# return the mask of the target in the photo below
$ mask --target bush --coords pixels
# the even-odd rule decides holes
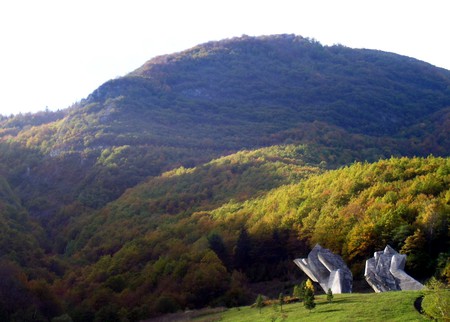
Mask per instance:
[[[422,306],[424,313],[433,318],[439,320],[450,321],[450,289],[443,283],[439,281],[433,277],[426,285],[425,291],[425,295],[422,302]]]
[[[172,297],[168,296],[162,296],[157,299],[155,306],[155,311],[161,313],[173,313],[179,310],[180,308],[178,304]]]

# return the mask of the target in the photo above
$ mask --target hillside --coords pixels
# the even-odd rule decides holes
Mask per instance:
[[[318,321],[401,321],[409,322],[416,321],[429,321],[429,318],[419,313],[414,307],[413,303],[421,295],[416,292],[390,292],[378,294],[342,294],[335,296],[332,303],[326,303],[326,296],[318,296],[316,306],[310,313],[301,303],[289,304],[283,306],[283,313],[279,308],[276,310],[272,307],[264,307],[260,314],[256,308],[246,307],[234,308],[220,313],[212,314],[206,314],[197,318],[192,321],[203,322],[214,320],[238,322],[248,322],[275,319],[281,319],[284,321],[305,321],[309,322]],[[180,320],[183,318],[183,314],[179,314]]]
[[[40,266],[37,263],[42,255],[42,245],[39,241],[43,242],[44,238],[42,229],[36,224],[31,221],[27,212],[20,203],[20,199],[15,195],[7,181],[0,175],[0,225],[1,229],[0,242],[0,249],[1,259],[16,261],[31,269],[35,266]]]
[[[285,143],[300,143],[317,146],[325,154],[317,156],[333,167],[357,160],[375,161],[382,157],[409,155],[446,155],[450,148],[448,129],[450,98],[450,72],[413,59],[379,51],[352,49],[341,46],[323,46],[315,41],[291,35],[245,37],[204,44],[180,53],[154,58],[129,75],[107,82],[85,99],[63,113],[44,113],[1,122],[3,140],[19,143],[20,148],[35,153],[38,166],[28,160],[18,171],[31,167],[31,177],[17,186],[23,195],[43,200],[44,207],[33,207],[35,216],[50,209],[55,213],[63,205],[77,200],[85,206],[97,208],[118,197],[126,188],[134,186],[146,176],[154,176],[179,166],[190,167],[239,150]],[[59,197],[51,200],[34,192],[49,189]],[[9,172],[7,176],[12,183],[18,174]],[[48,169],[64,169],[64,176],[58,170],[54,173]],[[341,152],[339,158],[332,156],[337,151]],[[12,162],[1,158],[4,163]]]
[[[450,115],[450,72],[414,59],[380,51],[321,45],[318,41],[290,35],[244,37],[203,44],[179,53],[154,58],[128,75],[107,82],[82,101],[65,110],[0,118],[0,219],[2,225],[0,271],[17,291],[17,305],[0,311],[0,320],[37,315],[43,321],[67,311],[75,321],[91,321],[106,316],[136,320],[180,309],[220,305],[243,305],[254,299],[253,284],[277,280],[284,284],[304,277],[292,264],[293,257],[305,256],[316,241],[342,255],[359,280],[365,258],[387,243],[409,256],[407,270],[423,280],[435,274],[445,278],[448,254]],[[0,304],[7,308],[8,295],[1,293]]]
[[[84,224],[75,242],[78,249],[74,256],[84,264],[77,269],[76,280],[72,275],[65,281],[69,298],[80,299],[79,292],[95,294],[99,292],[121,307],[127,305],[130,294],[139,294],[133,305],[155,304],[150,310],[165,313],[181,307],[198,307],[220,304],[225,305],[245,304],[252,296],[248,283],[280,278],[286,281],[300,277],[301,273],[292,263],[293,258],[306,256],[316,241],[342,255],[352,270],[357,280],[362,278],[364,261],[376,251],[389,244],[408,255],[407,270],[417,278],[424,278],[445,267],[449,249],[448,222],[450,212],[448,203],[450,160],[430,157],[426,159],[392,159],[371,164],[358,163],[342,169],[320,173],[309,168],[297,168],[306,175],[286,180],[292,182],[245,201],[231,199],[229,187],[235,192],[231,179],[228,186],[211,185],[211,176],[202,176],[205,168],[183,169],[162,176],[156,186],[152,180],[128,192]],[[166,206],[174,201],[187,203],[170,214]],[[83,303],[95,309],[95,297],[87,297]],[[225,166],[216,170],[219,177],[230,172]],[[209,187],[217,198],[204,195],[203,191]],[[216,201],[228,199],[233,200],[218,207]],[[250,182],[241,175],[237,182]],[[179,188],[188,199],[180,198]],[[73,302],[71,306],[80,306],[80,302]],[[169,191],[164,188],[169,181]],[[233,168],[239,168],[239,161]]]

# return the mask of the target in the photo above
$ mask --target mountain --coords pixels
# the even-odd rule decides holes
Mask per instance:
[[[154,58],[129,75],[107,82],[79,104],[66,111],[65,115],[48,116],[49,122],[32,120],[19,122],[13,119],[3,122],[3,136],[33,149],[50,168],[65,168],[65,175],[49,174],[47,170],[31,169],[31,174],[36,176],[35,182],[50,181],[61,199],[78,200],[87,206],[97,208],[116,198],[128,187],[135,185],[144,177],[157,175],[164,171],[181,165],[189,167],[244,148],[253,148],[288,142],[310,143],[324,145],[328,148],[348,149],[351,155],[344,160],[325,160],[333,167],[357,160],[375,160],[393,155],[444,155],[449,151],[448,126],[450,99],[450,72],[413,59],[377,51],[352,49],[341,46],[326,47],[312,40],[290,35],[251,38],[246,37],[204,44],[180,53]],[[34,188],[42,191],[46,187],[38,186]],[[120,173],[115,172],[115,166],[121,169]]]
[[[302,275],[290,266],[292,257],[304,256],[315,241],[343,255],[357,277],[365,256],[387,243],[410,255],[410,270],[424,279],[436,273],[445,275],[448,240],[448,217],[450,98],[450,72],[408,57],[380,51],[323,45],[314,40],[292,35],[242,37],[207,43],[178,53],[153,58],[128,75],[107,82],[82,101],[62,111],[20,115],[0,118],[0,202],[2,229],[0,268],[16,287],[20,305],[13,310],[0,310],[2,320],[39,312],[42,321],[67,311],[75,321],[105,320],[109,314],[133,321],[177,309],[221,304],[232,305],[247,303],[252,296],[252,283],[278,279],[295,280]],[[330,237],[328,233],[334,223],[340,229]],[[0,302],[5,304],[8,296],[1,293]]]

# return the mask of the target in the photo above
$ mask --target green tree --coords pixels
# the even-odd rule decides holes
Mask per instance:
[[[301,285],[295,285],[293,291],[293,297],[298,299],[298,301],[301,301],[303,298],[303,289]]]
[[[278,310],[278,303],[277,301],[273,301],[272,307],[273,311],[273,312],[270,317],[271,321],[275,322],[278,318],[279,313]]]
[[[213,232],[212,232],[207,237],[209,248],[214,251],[222,262],[226,265],[228,264],[228,254],[222,238],[219,233]]]
[[[332,302],[334,296],[333,295],[331,288],[328,288],[327,295],[327,302],[330,303]]]
[[[310,312],[316,305],[314,301],[314,288],[311,280],[309,279],[308,279],[305,284],[304,301],[304,305]]]
[[[95,317],[94,322],[102,322],[106,321],[111,322],[120,322],[120,318],[118,314],[119,308],[115,305],[109,304],[109,305],[102,307],[95,315]]]
[[[155,305],[155,310],[160,313],[164,313],[163,314],[176,312],[179,308],[178,304],[175,299],[174,300],[171,296],[163,295],[157,298]]]
[[[257,296],[255,304],[258,309],[259,309],[259,313],[261,314],[261,310],[264,305],[263,298],[261,294],[257,294],[259,295]]]
[[[244,270],[248,267],[251,262],[250,253],[251,255],[251,239],[246,229],[241,229],[238,239],[234,248],[234,260],[235,268],[238,269]]]
[[[311,290],[307,288],[305,294],[304,304],[305,308],[306,308],[310,311],[315,308],[316,304],[314,301],[314,294]]]
[[[301,282],[299,292],[299,301],[304,301],[306,288],[306,283],[307,281],[305,280]]]
[[[50,287],[45,280],[34,280],[29,283],[29,288],[34,296],[34,301],[41,314],[48,318],[60,315],[62,312],[62,306],[60,301],[52,291]]]
[[[280,306],[280,311],[283,312],[283,305],[285,302],[283,293],[280,293],[278,298],[278,302]]]
[[[450,291],[445,284],[436,279],[437,278],[432,277],[428,283],[426,284],[425,295],[422,302],[422,307],[425,313],[434,319],[436,319],[439,321],[450,321]]]

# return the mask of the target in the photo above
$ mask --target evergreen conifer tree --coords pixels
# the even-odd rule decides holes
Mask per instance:
[[[300,284],[298,296],[300,302],[304,300],[306,287],[306,280],[305,280]]]
[[[292,295],[293,297],[298,299],[298,301],[301,301],[301,296],[302,291],[300,285],[295,285],[293,291]]]
[[[310,312],[316,305],[314,301],[314,288],[311,280],[309,279],[308,279],[305,284],[304,295],[304,305]]]
[[[312,290],[308,288],[306,288],[304,301],[304,305],[310,312],[316,305],[316,303],[314,301],[314,294]]]
[[[328,288],[327,295],[327,302],[330,303],[331,303],[334,296],[333,295],[331,288]]]
[[[280,311],[283,312],[284,297],[283,293],[280,293],[279,296],[278,301],[279,299]]]
[[[259,310],[260,315],[261,314],[261,310],[264,305],[263,300],[263,298],[261,294],[259,294],[256,299],[256,303],[255,301],[256,306]]]

